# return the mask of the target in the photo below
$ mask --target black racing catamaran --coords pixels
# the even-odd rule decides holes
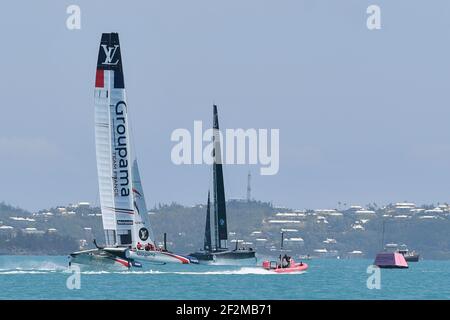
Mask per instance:
[[[197,258],[200,263],[226,264],[230,265],[237,264],[256,264],[256,258],[254,249],[239,248],[236,241],[236,247],[231,250],[227,248],[228,233],[227,228],[226,203],[225,198],[224,184],[221,152],[217,106],[213,104],[213,195],[214,201],[213,205],[214,213],[214,248],[212,245],[212,241],[210,215],[210,194],[208,191],[208,198],[206,220],[204,243],[203,250],[190,254],[191,257]]]
[[[141,266],[140,262],[167,263],[177,263],[186,264],[193,262],[190,258],[159,249],[155,244],[152,230],[149,219],[136,156],[130,142],[130,127],[124,82],[121,52],[118,33],[103,33],[100,44],[97,65],[95,85],[95,132],[97,167],[102,219],[106,245],[101,247],[95,243],[96,249],[86,250],[75,252],[70,255],[71,262],[82,264],[116,264],[126,267]]]

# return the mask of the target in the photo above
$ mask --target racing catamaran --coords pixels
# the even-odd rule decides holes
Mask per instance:
[[[191,262],[190,257],[178,255],[158,248],[155,244],[152,230],[149,220],[137,160],[130,143],[130,128],[126,98],[119,38],[117,33],[102,33],[98,57],[95,84],[95,130],[97,169],[102,217],[106,246],[99,246],[95,243],[97,249],[85,250],[70,254],[71,262],[85,264],[118,264],[128,268],[133,266],[140,267],[143,261],[159,263],[178,263],[187,264]]]
[[[236,247],[230,250],[227,246],[228,235],[226,207],[224,183],[222,163],[222,159],[220,143],[219,124],[217,106],[213,104],[213,162],[212,166],[213,172],[213,213],[214,219],[213,223],[214,229],[214,248],[211,241],[210,202],[210,194],[208,193],[207,213],[206,218],[204,242],[203,250],[192,253],[188,256],[198,259],[199,263],[222,265],[254,265],[256,262],[256,252],[251,248],[238,248],[238,241],[236,241]]]

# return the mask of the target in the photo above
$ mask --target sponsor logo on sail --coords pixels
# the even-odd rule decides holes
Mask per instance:
[[[148,239],[149,233],[147,229],[145,228],[141,228],[139,231],[139,237],[142,241],[146,241]]]
[[[114,127],[113,125],[114,135],[115,153],[112,158],[113,160],[113,167],[116,173],[113,175],[114,191],[116,196],[128,197],[130,194],[130,181],[129,172],[128,149],[127,127],[126,118],[126,103],[123,101],[119,101],[115,106]]]
[[[117,220],[117,224],[120,225],[133,225],[133,220]]]
[[[114,56],[119,46],[120,45],[116,45],[108,47],[106,44],[102,44],[101,46],[103,49],[105,55],[105,59],[104,62],[101,63],[104,65],[117,65],[119,61],[119,59],[118,59],[114,62],[113,63]]]

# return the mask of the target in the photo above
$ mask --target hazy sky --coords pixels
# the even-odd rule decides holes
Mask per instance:
[[[211,169],[206,165],[176,166],[170,160],[172,130],[178,128],[192,129],[194,119],[211,123],[213,101],[219,105],[220,124],[224,128],[280,128],[280,170],[276,176],[259,176],[259,166],[225,166],[226,197],[245,197],[247,170],[253,173],[253,197],[298,208],[335,207],[338,201],[361,204],[409,200],[421,203],[450,201],[450,1],[440,1],[349,1],[263,1],[259,0],[195,1],[72,1],[11,1],[3,3],[0,13],[1,108],[0,145],[1,171],[0,200],[32,210],[84,200],[98,203],[94,137],[93,89],[99,41],[102,32],[119,32],[130,112],[143,183],[149,208],[155,203],[176,201],[185,204],[205,202]],[[369,31],[366,26],[366,7],[371,4],[381,5],[382,30]],[[69,31],[66,27],[66,7],[77,3],[81,8],[81,30]]]

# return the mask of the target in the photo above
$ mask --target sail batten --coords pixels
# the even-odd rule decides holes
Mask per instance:
[[[211,251],[212,247],[211,249],[212,242],[211,239],[211,235],[210,208],[210,191],[208,191],[207,210],[206,220],[205,229],[204,248],[205,251]]]

